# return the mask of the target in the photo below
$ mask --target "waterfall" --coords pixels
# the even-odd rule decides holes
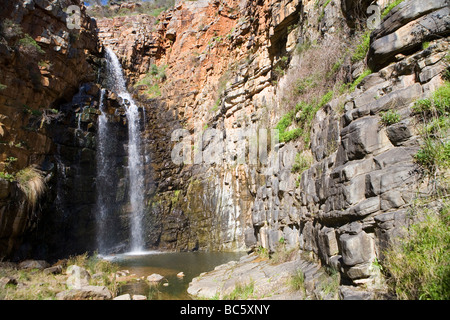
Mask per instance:
[[[142,225],[144,210],[144,173],[143,156],[141,150],[140,116],[138,107],[127,90],[126,84],[121,65],[116,55],[110,48],[106,48],[107,68],[107,74],[110,84],[110,89],[116,93],[122,100],[126,110],[126,114],[128,129],[128,165],[129,187],[129,198],[131,209],[131,217],[130,221],[131,227],[131,251],[142,251],[144,246],[144,241]]]
[[[110,131],[108,125],[107,117],[104,108],[104,98],[105,90],[101,89],[99,108],[101,112],[98,118],[97,143],[97,150],[96,157],[97,169],[96,184],[97,188],[96,207],[97,215],[96,213],[97,223],[97,247],[100,253],[104,253],[107,248],[107,235],[108,237],[107,222],[108,214],[110,214],[110,208],[108,205],[108,193],[111,185],[110,182],[111,175],[109,171],[111,167],[110,158],[110,140],[111,142]]]

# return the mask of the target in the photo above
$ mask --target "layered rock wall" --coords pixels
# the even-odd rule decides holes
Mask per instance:
[[[351,42],[355,26],[350,14],[359,15],[369,4],[347,11],[341,11],[350,5],[347,1],[334,1],[324,3],[309,1],[285,1],[247,2],[213,1],[181,2],[157,18],[161,21],[150,34],[135,36],[131,27],[121,27],[119,21],[137,23],[147,17],[118,18],[100,21],[100,37],[115,49],[129,73],[130,83],[144,77],[151,65],[166,66],[166,80],[161,85],[160,103],[147,108],[152,115],[146,135],[155,139],[151,147],[152,165],[152,188],[148,195],[147,245],[161,248],[181,250],[204,249],[234,250],[261,246],[276,252],[280,245],[280,238],[287,245],[314,252],[323,262],[338,268],[347,279],[356,283],[364,283],[374,274],[373,261],[380,258],[389,240],[407,224],[407,209],[418,189],[419,169],[412,159],[421,144],[410,108],[415,101],[428,95],[442,84],[441,74],[449,65],[443,58],[448,52],[446,2],[423,3],[419,1],[406,1],[389,13],[372,35],[368,61],[373,73],[365,78],[355,91],[335,98],[318,111],[312,123],[310,150],[313,158],[312,166],[299,177],[291,171],[297,154],[304,151],[305,144],[294,141],[277,145],[277,161],[266,164],[237,163],[240,139],[232,136],[238,129],[257,130],[275,128],[278,121],[288,110],[285,91],[292,79],[286,74],[304,65],[295,49],[307,43]],[[171,131],[183,128],[193,136],[210,128],[225,131],[227,139],[227,149],[219,165],[194,164],[176,165],[168,157],[176,142],[170,140]],[[363,71],[364,63],[346,61],[347,81],[353,82]],[[139,71],[128,62],[149,42],[144,65]],[[381,113],[388,110],[396,110],[401,119],[398,123],[386,126],[381,123]],[[430,16],[436,23],[432,30],[420,22]],[[441,37],[424,50],[418,45],[425,41],[432,41],[438,33]],[[145,106],[144,89],[135,91]],[[199,154],[196,145],[192,144],[192,160]],[[416,37],[420,25],[427,30]],[[389,2],[380,2],[382,10]],[[284,66],[286,77],[278,69]]]

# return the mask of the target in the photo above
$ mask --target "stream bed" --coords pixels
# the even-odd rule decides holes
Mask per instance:
[[[134,294],[145,295],[148,299],[157,300],[166,300],[191,299],[187,292],[188,287],[190,282],[201,273],[213,270],[217,266],[233,260],[238,260],[247,253],[243,252],[168,252],[148,251],[140,253],[129,253],[116,255],[108,259],[118,264],[121,270],[125,269],[129,270],[130,274],[135,274],[139,277],[146,277],[154,273],[162,275],[166,278],[158,286],[151,286],[145,281],[138,281],[122,285],[119,289],[119,295],[128,293],[132,295]],[[181,278],[177,277],[178,272],[183,272],[185,276]],[[163,283],[169,283],[165,287]]]

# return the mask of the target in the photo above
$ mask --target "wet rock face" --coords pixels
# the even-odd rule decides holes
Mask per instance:
[[[52,171],[56,164],[46,160],[54,153],[55,145],[48,127],[49,123],[60,116],[62,104],[71,100],[82,82],[95,81],[99,47],[95,31],[96,25],[85,13],[84,8],[79,0],[57,1],[8,1],[4,3],[0,15],[1,24],[0,41],[0,120],[2,127],[1,140],[9,143],[2,143],[0,151],[0,171],[16,172],[29,166],[36,165],[44,172],[46,183],[51,179]],[[7,182],[2,179],[0,207],[1,214],[0,223],[2,227],[0,231],[0,257],[8,256],[17,250],[23,236],[35,228],[40,214],[39,206],[29,206],[23,194],[14,182]],[[76,5],[81,8],[80,29],[69,29],[66,20],[67,15],[64,11],[70,5]],[[87,145],[84,161],[89,161],[89,151],[92,146],[92,138],[86,137]],[[61,131],[61,137],[74,134]],[[8,158],[16,160],[11,164],[6,163]],[[52,201],[50,197],[40,201]]]
[[[71,102],[61,105],[60,109],[63,116],[51,123],[47,129],[53,145],[51,152],[45,159],[45,163],[48,168],[49,179],[47,183],[49,188],[39,216],[36,228],[38,232],[28,233],[25,237],[22,245],[15,253],[17,257],[30,255],[51,259],[81,252],[97,250],[97,222],[96,218],[98,189],[97,174],[97,163],[98,139],[97,135],[100,97],[100,89],[98,84],[92,83],[84,83]],[[115,145],[111,147],[115,155],[110,159],[110,164],[114,169],[111,179],[116,184],[108,187],[112,190],[109,201],[117,203],[117,208],[106,223],[111,231],[122,241],[127,237],[126,227],[121,221],[122,209],[126,203],[126,199],[120,197],[120,193],[126,193],[126,186],[120,186],[126,173],[124,167],[126,159],[125,142],[128,138],[126,134],[127,130],[123,108],[112,92],[106,91],[103,102],[110,126],[110,132],[116,137],[111,139]]]

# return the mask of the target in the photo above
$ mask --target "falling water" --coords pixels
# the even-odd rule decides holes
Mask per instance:
[[[97,189],[97,201],[96,205],[97,215],[96,214],[97,222],[97,245],[99,253],[103,253],[107,248],[107,236],[108,234],[106,221],[110,212],[108,204],[108,195],[110,184],[110,180],[111,176],[109,171],[111,167],[110,158],[108,152],[109,146],[108,142],[111,138],[109,132],[109,128],[106,113],[104,109],[104,98],[105,90],[101,89],[99,108],[101,112],[98,118],[97,147],[96,159],[97,165],[97,175],[96,179]]]
[[[107,72],[110,82],[111,90],[115,92],[123,101],[126,109],[126,114],[128,126],[128,163],[129,185],[129,197],[131,208],[131,251],[142,251],[144,246],[142,224],[144,209],[144,176],[143,155],[141,154],[140,119],[138,107],[127,90],[120,62],[115,54],[110,48],[106,48],[107,66]]]

